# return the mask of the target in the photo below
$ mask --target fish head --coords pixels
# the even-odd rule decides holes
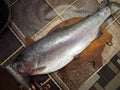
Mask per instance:
[[[24,61],[26,60],[20,60],[22,61],[17,61],[12,63],[11,66],[15,71],[23,75],[30,75],[32,73],[33,69],[33,65],[28,62]]]
[[[113,14],[119,10],[120,10],[120,3],[114,2],[110,2],[108,5],[111,11],[111,14]]]

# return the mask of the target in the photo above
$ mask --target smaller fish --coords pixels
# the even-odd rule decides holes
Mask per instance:
[[[63,30],[64,29],[56,30],[40,40],[35,43],[29,47],[24,51],[21,54],[17,59],[19,59],[18,61],[14,62],[11,66],[18,72],[24,74],[34,75],[39,74],[45,74],[53,72],[58,70],[62,68],[73,60],[73,58],[84,50],[92,41],[98,37],[99,29],[99,28],[102,24],[110,15],[114,13],[120,9],[120,4],[114,2],[110,2],[109,4],[104,6],[104,7],[99,9],[97,12],[90,16],[85,18],[85,19],[70,27],[68,27]]]

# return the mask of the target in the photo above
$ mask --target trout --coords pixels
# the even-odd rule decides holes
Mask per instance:
[[[100,31],[99,32],[99,28],[102,24],[110,15],[114,13],[120,9],[120,4],[119,4],[115,2],[110,2],[106,5],[102,6],[102,8],[98,9],[98,11],[92,15],[89,16],[84,19],[76,24],[72,26],[68,27],[64,29],[59,29],[54,31],[43,38],[39,40],[29,47],[22,52],[18,57],[16,61],[12,63],[11,67],[18,72],[22,74],[36,75],[37,74],[45,74],[53,72],[58,70],[62,68],[72,61],[74,57],[83,51],[91,42],[97,38]]]

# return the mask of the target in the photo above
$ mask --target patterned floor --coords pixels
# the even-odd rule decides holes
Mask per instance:
[[[80,90],[120,90],[120,52],[116,54],[110,61],[107,65],[106,65],[96,74],[89,80],[88,79],[88,83],[87,81],[86,84],[81,87]]]
[[[92,77],[89,78],[85,83],[85,84],[83,85],[77,83],[78,86],[77,87],[82,86],[82,87],[79,88],[81,90],[119,90],[120,88],[119,88],[119,84],[120,82],[119,81],[120,81],[119,77],[120,78],[120,73],[119,72],[120,71],[120,55],[119,54],[115,55],[115,56],[113,55],[118,52],[118,50],[120,49],[119,46],[120,45],[120,42],[116,42],[116,40],[115,39],[120,39],[120,35],[117,34],[117,33],[120,33],[117,30],[120,29],[120,11],[118,12],[117,13],[111,16],[111,18],[107,21],[111,23],[108,23],[107,24],[105,23],[105,24],[110,31],[110,33],[113,33],[115,35],[113,36],[113,43],[115,43],[118,46],[118,48],[115,47],[115,46],[112,47],[112,49],[110,49],[111,51],[109,51],[109,49],[108,49],[109,47],[107,47],[107,49],[105,49],[107,53],[107,54],[106,53],[103,53],[103,57],[105,58],[107,64],[108,63],[106,66],[104,66],[98,73],[93,75],[91,73],[90,76],[92,75]],[[75,86],[76,85],[76,83],[73,83],[73,85],[69,85],[69,83],[64,83],[63,80],[60,77],[58,77],[57,73],[54,73],[54,74],[48,74],[48,75],[39,75],[34,77],[32,81],[34,85],[33,85],[33,88],[37,88],[33,90],[73,90],[73,88],[74,88],[74,90],[78,90],[72,86]],[[11,52],[7,54],[11,54],[11,56],[5,60],[6,61],[9,60],[13,55],[17,53],[13,53],[12,55]],[[11,7],[13,5],[14,6],[14,5],[17,1],[21,1],[21,0],[11,0],[11,1],[15,1],[16,2],[11,4]],[[15,48],[16,52],[19,51],[22,47],[19,47],[17,50]],[[120,2],[120,0],[112,0],[112,1],[117,1],[117,2]],[[97,0],[98,3],[100,3],[102,0]],[[111,57],[113,57],[112,60],[108,63],[109,60],[111,59]],[[16,28],[18,28],[18,27],[14,27],[13,29],[18,30]],[[80,80],[82,80],[82,76],[77,76],[81,78]],[[11,47],[13,51],[13,47],[14,47],[14,45],[10,45],[13,46]],[[114,85],[114,82],[117,81],[118,83],[117,83]],[[70,83],[73,82],[72,80],[69,80],[70,81]],[[72,89],[70,89],[70,86],[73,87]],[[76,3],[78,0],[74,0]],[[45,0],[45,1],[50,1],[50,0]],[[79,81],[74,81],[74,82],[79,82]],[[63,21],[60,18],[61,22]],[[57,13],[58,15],[60,14]],[[35,40],[37,39],[35,38]],[[19,44],[19,42],[17,42]],[[24,43],[22,43],[24,45]],[[8,50],[6,50],[7,52]],[[114,52],[113,54],[112,52]],[[47,30],[47,29],[44,29]],[[69,88],[68,85],[69,85]],[[64,76],[63,77],[64,78]],[[34,86],[35,85],[35,87]]]

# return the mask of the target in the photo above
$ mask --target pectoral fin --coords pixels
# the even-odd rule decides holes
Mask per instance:
[[[42,67],[36,69],[32,71],[32,75],[35,75],[40,74],[44,69],[45,71],[46,66],[42,66]]]

